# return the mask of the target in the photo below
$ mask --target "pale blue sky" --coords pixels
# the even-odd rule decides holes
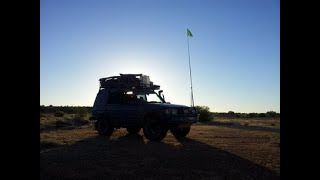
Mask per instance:
[[[190,87],[186,30],[188,27],[194,36],[190,39],[190,49],[195,105],[206,105],[214,112],[260,112],[273,111],[280,112],[280,4],[278,0],[150,0],[40,0],[40,105],[73,106],[92,106],[99,86],[98,78],[118,75],[122,73],[140,73],[148,75],[155,84],[159,84],[163,90],[167,101],[178,104],[190,105]]]

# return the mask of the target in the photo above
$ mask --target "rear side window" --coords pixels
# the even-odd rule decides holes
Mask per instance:
[[[108,103],[109,104],[120,104],[120,100],[121,96],[123,93],[117,92],[113,92],[109,94]]]
[[[101,92],[99,93],[98,93],[94,103],[94,107],[99,108],[103,108],[106,104],[106,94]]]

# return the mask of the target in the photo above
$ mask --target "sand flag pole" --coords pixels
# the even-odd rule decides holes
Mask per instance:
[[[193,37],[193,36],[190,30],[187,28],[187,35],[188,49],[189,63],[190,78],[191,86],[191,107],[194,107],[193,91],[192,85],[192,81],[191,68],[190,58],[189,45],[189,37]]]

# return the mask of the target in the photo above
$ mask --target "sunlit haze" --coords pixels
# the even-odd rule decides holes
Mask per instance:
[[[190,105],[190,86],[187,39],[187,27],[192,33],[194,37],[189,37],[191,63],[195,105],[201,105],[209,106],[212,112],[226,112],[230,111],[247,113],[254,112],[260,113],[270,111],[280,112],[280,9],[279,0],[142,0],[40,0],[40,105],[69,106],[92,106],[99,87],[99,78],[131,73],[148,75],[152,81],[163,89],[166,100],[175,104]]]

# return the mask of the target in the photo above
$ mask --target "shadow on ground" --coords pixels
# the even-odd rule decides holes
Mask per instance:
[[[62,147],[45,152],[40,153],[40,177],[42,180],[49,179],[279,179],[281,178],[269,170],[240,157],[217,148],[194,140],[189,138],[180,138],[177,142],[168,144],[163,142],[150,142],[146,140],[139,134],[137,135],[127,135],[115,139],[98,136],[78,142],[72,145]]]

